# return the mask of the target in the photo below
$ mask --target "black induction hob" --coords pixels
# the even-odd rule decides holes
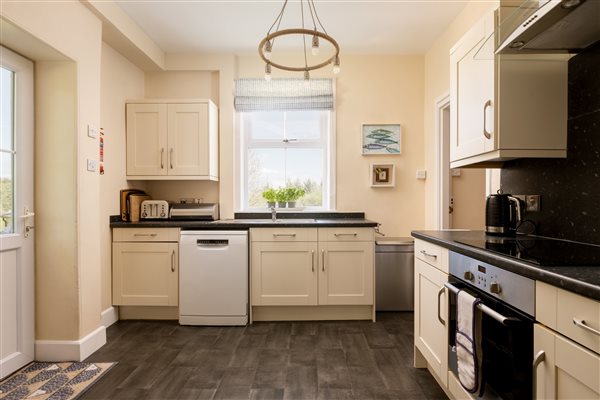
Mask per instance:
[[[484,238],[478,239],[465,239],[455,240],[459,243],[497,253],[513,258],[542,266],[600,266],[600,246],[575,242],[556,239],[532,236],[519,236],[512,238],[488,236]]]

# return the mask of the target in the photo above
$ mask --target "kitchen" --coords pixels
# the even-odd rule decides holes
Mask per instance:
[[[128,182],[125,175],[125,126],[124,105],[127,100],[149,98],[212,98],[220,107],[220,180],[218,184],[202,181],[179,181],[151,182],[144,187],[155,199],[172,198],[171,192],[189,198],[201,196],[207,202],[219,202],[221,218],[232,218],[235,210],[235,155],[226,149],[236,148],[233,103],[224,99],[226,93],[233,93],[233,78],[263,76],[264,67],[254,54],[236,57],[227,55],[200,56],[162,53],[155,45],[139,37],[139,28],[118,19],[122,14],[108,3],[95,5],[92,14],[83,4],[37,5],[35,10],[24,4],[5,4],[2,18],[12,22],[34,38],[39,38],[62,53],[35,57],[37,70],[55,78],[41,81],[47,91],[39,94],[51,96],[53,81],[69,85],[73,97],[68,97],[70,108],[55,112],[76,114],[77,125],[64,127],[51,120],[36,125],[48,131],[48,135],[36,137],[36,148],[44,148],[48,154],[78,154],[71,165],[64,165],[55,158],[36,159],[36,177],[53,183],[60,176],[61,191],[36,187],[36,195],[43,193],[44,202],[36,201],[37,260],[43,260],[44,268],[39,270],[36,307],[37,341],[77,342],[104,325],[99,314],[111,308],[111,232],[107,223],[109,216],[118,214],[118,191],[128,186],[139,187]],[[474,2],[466,7],[423,56],[343,56],[342,72],[337,79],[337,144],[336,209],[341,210],[362,210],[370,220],[383,222],[382,231],[389,236],[409,236],[412,229],[436,228],[435,145],[434,119],[429,111],[437,98],[450,89],[448,53],[453,44],[493,5]],[[403,126],[403,152],[396,162],[396,187],[392,189],[369,189],[367,171],[369,162],[388,162],[388,156],[360,156],[360,136],[356,133],[364,123],[399,123]],[[105,129],[105,175],[100,177],[83,169],[88,158],[97,157],[97,142],[85,136],[88,122]],[[472,210],[478,221],[472,226],[483,229],[484,191]],[[69,38],[58,26],[70,26],[82,34]],[[542,212],[550,211],[544,191],[540,190],[523,194],[542,194]],[[66,57],[77,61],[78,79],[72,80],[73,69]],[[415,180],[415,170],[427,170],[427,180]],[[364,190],[356,190],[355,177],[363,176]],[[463,169],[462,180],[481,171]],[[54,248],[64,249],[70,259],[55,254]],[[61,323],[53,322],[57,310],[61,310]],[[120,42],[114,38],[119,34],[129,39]],[[59,287],[64,296],[56,296],[54,287]],[[134,65],[120,54],[138,60]],[[65,204],[57,213],[53,204]],[[54,27],[43,19],[49,14]],[[168,72],[155,70],[157,64]],[[54,7],[63,7],[58,16]]]

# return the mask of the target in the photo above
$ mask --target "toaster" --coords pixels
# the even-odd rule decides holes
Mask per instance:
[[[169,218],[169,203],[164,200],[144,200],[141,205],[141,215],[140,213],[142,219],[165,219]]]

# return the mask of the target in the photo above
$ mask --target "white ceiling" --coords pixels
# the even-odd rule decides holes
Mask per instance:
[[[116,0],[116,2],[155,42],[165,53],[226,53],[243,54],[253,52],[277,16],[283,4],[283,0]],[[328,33],[336,39],[340,45],[342,54],[424,54],[464,7],[469,0],[315,0],[315,5],[320,19]],[[296,28],[301,26],[300,1],[294,0],[288,2],[281,28]],[[305,20],[310,21],[310,17],[305,7]],[[306,27],[312,27],[312,22],[307,22]]]

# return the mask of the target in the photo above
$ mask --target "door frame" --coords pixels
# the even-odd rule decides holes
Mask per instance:
[[[451,181],[450,160],[450,93],[446,92],[435,100],[435,169],[437,173],[435,185],[435,229],[447,229],[451,227],[451,215],[447,212],[450,206]]]

